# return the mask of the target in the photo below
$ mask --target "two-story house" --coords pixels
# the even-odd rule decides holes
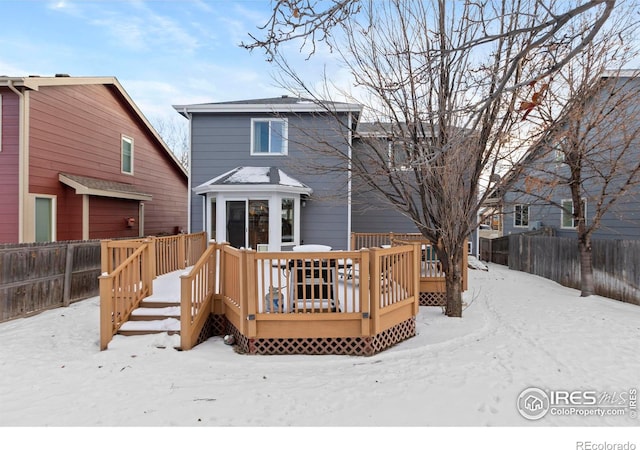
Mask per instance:
[[[584,127],[577,136],[584,147],[578,157],[583,158],[582,167],[581,197],[586,213],[586,224],[591,225],[598,204],[607,204],[613,197],[617,197],[615,202],[603,215],[599,226],[591,237],[599,239],[640,239],[640,176],[636,175],[621,193],[620,188],[637,168],[640,157],[640,126],[636,117],[640,110],[640,101],[635,93],[640,92],[640,79],[637,71],[604,73],[602,88],[585,103],[593,106],[586,110],[588,114],[599,115],[593,120],[589,117],[571,119],[571,127]],[[558,138],[551,137],[533,148],[522,163],[522,173],[514,175],[515,171],[507,175],[515,178],[513,186],[506,192],[497,195],[492,199],[494,206],[502,209],[503,235],[515,234],[544,227],[552,228],[557,237],[575,237],[577,222],[573,216],[574,206],[567,182],[570,178],[570,169],[565,159],[568,150],[561,150],[563,131]],[[611,101],[614,96],[626,96],[618,101]]]
[[[360,139],[385,130],[360,121],[362,106],[358,104],[334,102],[319,104],[310,100],[286,96],[253,100],[173,106],[179,113],[189,119],[191,140],[190,195],[190,232],[206,230],[210,239],[229,242],[234,246],[275,251],[286,250],[301,244],[322,244],[337,250],[349,249],[351,233],[417,233],[418,229],[409,219],[378,198],[370,191],[355,188],[349,172],[350,157],[359,147]],[[381,132],[380,139],[386,142],[389,134]]]
[[[60,75],[53,77],[0,77],[0,243],[9,243],[110,238],[172,233],[187,228],[187,173],[118,81],[112,77],[72,77]]]

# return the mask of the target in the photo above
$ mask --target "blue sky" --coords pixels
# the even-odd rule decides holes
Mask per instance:
[[[115,76],[147,117],[153,122],[155,118],[177,116],[171,104],[211,102],[277,96],[287,93],[273,78],[275,71],[260,51],[250,52],[238,46],[241,41],[247,41],[249,32],[256,33],[257,27],[267,22],[271,1],[265,0],[0,0],[0,75],[17,76],[34,75],[51,76],[57,73],[65,73],[74,76]],[[306,73],[310,81],[322,71],[323,64],[331,60],[330,54],[320,52],[309,62],[292,47],[291,53],[302,73]]]

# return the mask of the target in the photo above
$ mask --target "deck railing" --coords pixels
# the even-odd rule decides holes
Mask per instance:
[[[174,236],[119,240],[101,240],[101,274],[100,280],[101,330],[101,349],[105,349],[115,333],[128,318],[132,310],[138,307],[143,298],[152,294],[152,281],[155,277],[196,264],[206,248],[206,233],[181,234]],[[200,282],[204,279],[202,274],[197,274],[195,284],[191,287],[197,291],[195,304],[189,317],[199,316],[200,309],[207,310],[208,308],[199,306]]]
[[[181,313],[180,317],[181,323],[181,350],[189,350],[196,344],[199,333],[203,328],[212,311],[212,304],[213,296],[217,286],[217,265],[219,250],[219,246],[214,244],[208,247],[188,273],[180,277],[181,289]]]
[[[429,293],[445,292],[446,288],[445,283],[445,275],[432,243],[419,233],[352,233],[351,238],[351,242],[352,248],[358,248],[364,244],[372,242],[387,246],[404,245],[417,243],[421,245],[420,272],[420,292]],[[462,288],[465,292],[468,287],[468,254],[464,251],[462,265]],[[464,248],[467,247],[466,241]]]
[[[122,324],[128,320],[132,311],[137,308],[141,301],[153,293],[153,268],[151,264],[153,248],[151,239],[140,242],[136,249],[117,267],[109,273],[104,273],[99,277],[100,287],[100,350],[106,349],[109,342]]]
[[[381,247],[391,245],[394,239],[406,240],[423,239],[423,235],[419,233],[396,233],[392,232],[386,233],[358,233],[352,232],[351,237],[350,250],[357,250],[363,248],[368,248]]]
[[[417,245],[399,246],[387,249],[375,248],[352,252],[257,252],[250,250],[239,250],[227,245],[219,245],[220,285],[213,297],[224,304],[222,309],[228,322],[247,338],[302,338],[371,336],[396,324],[415,316],[418,310]],[[193,296],[183,293],[183,303],[188,303]],[[200,333],[195,328],[192,333]]]
[[[153,276],[159,276],[194,265],[206,249],[206,232],[157,237],[151,236],[145,238],[121,240],[101,240],[101,271],[109,273],[136,250],[143,243],[150,239],[153,243],[151,256],[155,272]]]

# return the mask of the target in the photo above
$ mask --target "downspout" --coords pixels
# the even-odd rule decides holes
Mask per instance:
[[[347,189],[348,189],[347,208],[348,215],[347,220],[347,246],[348,250],[352,251],[356,250],[350,248],[351,244],[352,212],[352,166],[351,162],[352,154],[352,112],[349,110],[348,117],[348,170],[347,174],[348,178]]]
[[[18,154],[19,168],[18,173],[19,179],[18,220],[18,243],[24,243],[24,219],[25,199],[28,189],[25,189],[25,182],[28,187],[28,155],[25,146],[26,139],[25,118],[25,95],[15,87],[12,80],[8,80],[8,88],[18,96],[19,100],[19,131]]]
[[[188,173],[188,188],[187,207],[188,205],[187,216],[188,221],[187,224],[187,229],[189,233],[192,233],[191,225],[191,221],[192,187],[192,154],[193,156],[192,147],[192,114],[187,112],[186,106],[183,110],[183,115],[188,119],[189,123],[189,150]]]

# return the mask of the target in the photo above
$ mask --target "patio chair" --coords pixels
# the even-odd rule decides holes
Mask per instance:
[[[292,312],[340,312],[336,304],[337,294],[337,266],[335,261],[317,260],[302,260],[291,260],[289,263],[289,274],[290,278],[289,285],[289,307]]]

